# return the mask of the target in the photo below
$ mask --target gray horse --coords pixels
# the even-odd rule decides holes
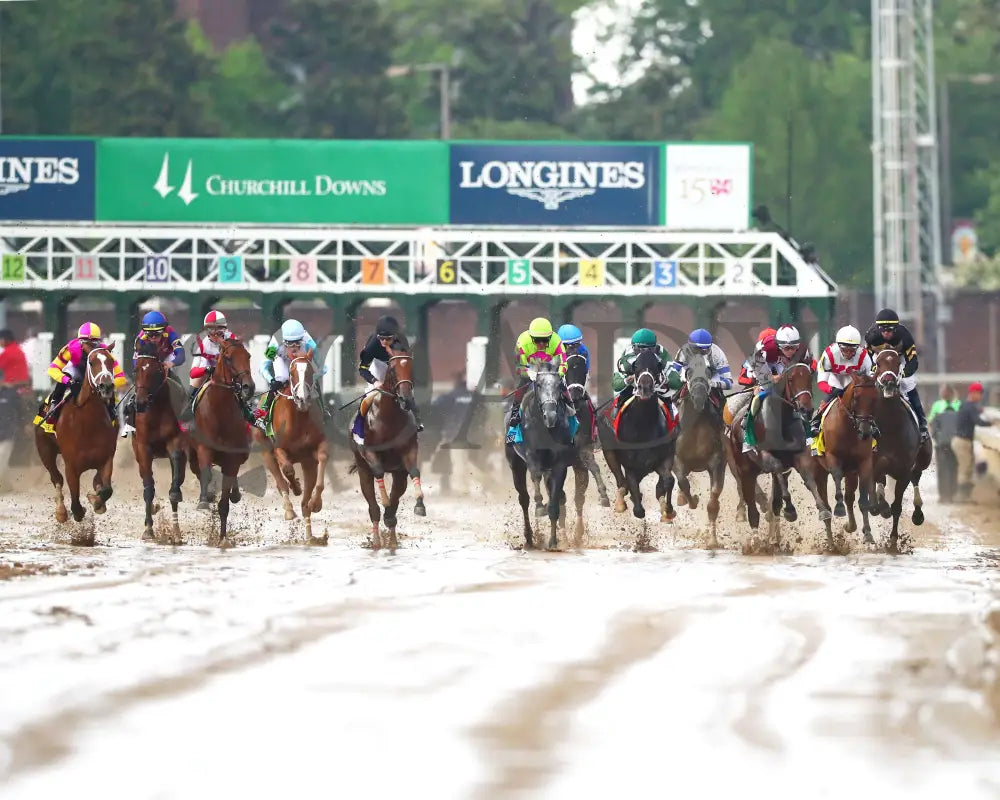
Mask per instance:
[[[687,475],[693,472],[708,472],[711,483],[711,497],[707,506],[710,528],[710,547],[718,547],[717,530],[717,519],[719,511],[719,498],[724,486],[726,468],[725,431],[721,410],[722,400],[721,395],[712,396],[710,385],[712,370],[707,355],[695,348],[687,348],[683,377],[685,382],[680,394],[680,429],[673,466],[673,471],[678,483],[678,505],[688,504],[694,510],[698,505],[698,496],[692,494]]]

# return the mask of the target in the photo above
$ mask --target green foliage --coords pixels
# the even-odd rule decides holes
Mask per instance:
[[[391,20],[377,0],[289,0],[273,30],[275,68],[293,94],[283,115],[285,136],[324,138],[389,138],[406,136],[408,128],[400,96],[394,92],[392,81],[385,73],[391,63],[391,53],[396,41],[396,33]]]
[[[987,199],[985,205],[976,212],[975,217],[979,247],[983,252],[994,253],[1000,258],[1000,157],[990,168],[983,171],[980,177],[987,190]]]

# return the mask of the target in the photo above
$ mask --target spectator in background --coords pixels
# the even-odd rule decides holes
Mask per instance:
[[[5,490],[9,490],[6,480],[10,458],[18,433],[24,422],[24,407],[21,401],[21,394],[30,390],[30,374],[26,358],[11,329],[0,329],[0,399],[0,484]]]
[[[928,415],[928,421],[933,439],[939,499],[943,503],[953,502],[957,488],[957,461],[950,442],[957,432],[958,411],[961,405],[952,386],[944,385],[941,390],[939,399],[934,402]]]
[[[992,424],[981,417],[981,404],[983,393],[982,383],[975,382],[969,385],[967,398],[961,405],[957,413],[955,436],[951,439],[951,447],[957,460],[958,481],[956,502],[968,502],[971,498],[973,476],[975,464],[973,442],[976,427],[987,427]]]

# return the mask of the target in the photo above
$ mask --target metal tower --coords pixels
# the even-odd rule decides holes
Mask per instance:
[[[894,307],[926,351],[934,350],[938,372],[944,372],[944,312],[940,279],[941,244],[933,40],[933,0],[872,0],[872,39],[873,161],[875,285],[876,305]]]

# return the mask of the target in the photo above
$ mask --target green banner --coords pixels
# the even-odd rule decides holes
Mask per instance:
[[[97,220],[111,222],[429,225],[447,224],[449,215],[448,174],[448,144],[437,141],[348,141],[166,139],[104,139],[98,141]]]

